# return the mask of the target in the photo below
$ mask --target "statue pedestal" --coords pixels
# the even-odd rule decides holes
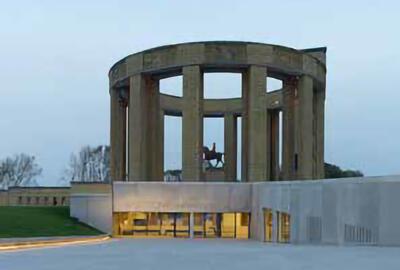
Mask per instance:
[[[207,168],[205,172],[205,181],[208,182],[224,182],[225,180],[225,173],[223,168]]]

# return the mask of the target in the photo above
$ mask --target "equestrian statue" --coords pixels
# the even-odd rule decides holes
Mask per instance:
[[[217,167],[221,162],[223,166],[224,164],[222,158],[224,155],[224,153],[220,152],[216,152],[216,145],[214,142],[211,151],[207,146],[203,146],[204,160],[206,160],[208,163],[209,168],[217,168]],[[215,166],[212,165],[211,160],[216,160],[217,162]]]

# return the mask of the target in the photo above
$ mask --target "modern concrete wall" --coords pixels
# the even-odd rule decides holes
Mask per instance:
[[[202,183],[190,182],[185,183],[179,182],[114,182],[114,212],[138,211],[161,212],[250,212],[251,206],[251,185],[246,183],[216,183],[200,182]]]
[[[257,183],[252,185],[252,238],[260,240],[264,240],[264,222],[261,209],[269,208],[275,211],[282,211],[291,214],[291,242],[297,244],[308,243],[337,244],[400,245],[400,214],[396,209],[400,201],[400,176],[389,176],[385,177],[375,177],[303,181],[274,182],[270,183]]]
[[[268,208],[273,210],[275,220],[273,224],[273,240],[276,240],[277,227],[275,214],[279,211],[291,214],[291,243],[299,244],[371,245],[400,246],[400,215],[398,208],[400,201],[400,176],[387,176],[383,177],[373,177],[321,180],[247,183],[210,182],[174,182],[170,183],[158,182],[113,182],[113,212],[140,211],[153,212],[251,212],[251,238],[264,241],[264,222],[263,209]],[[71,215],[105,232],[111,232],[112,206],[111,193],[87,193],[71,193]]]
[[[80,221],[85,223],[106,233],[111,233],[112,229],[112,200],[111,185],[102,183],[71,183],[70,210],[70,216],[76,218]]]

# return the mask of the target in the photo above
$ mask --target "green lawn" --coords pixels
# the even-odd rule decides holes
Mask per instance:
[[[85,235],[96,235],[101,234],[101,232],[80,222],[69,216],[69,207],[7,207],[0,207],[0,238],[19,237],[60,236]]]

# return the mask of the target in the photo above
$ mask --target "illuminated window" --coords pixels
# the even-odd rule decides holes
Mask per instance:
[[[204,214],[202,213],[194,213],[194,226],[193,230],[194,234],[194,237],[205,237],[204,222]]]
[[[272,242],[273,226],[273,214],[271,209],[264,209],[264,235],[265,239],[263,239],[267,242]]]
[[[166,213],[144,212],[122,212],[120,213],[114,213],[114,233],[118,235],[173,237],[190,237],[190,213]],[[249,238],[249,233],[250,215],[247,213],[194,213],[194,220],[193,229],[194,237],[201,238]]]
[[[129,212],[127,213],[115,213],[114,222],[118,223],[118,228],[116,233],[119,235],[146,236],[180,237],[189,237],[189,213],[167,213],[145,212]]]
[[[248,213],[236,213],[236,238],[239,239],[248,239],[249,237],[250,216],[250,214]]]
[[[207,213],[205,214],[204,215],[204,225],[205,237],[212,238],[220,237],[220,218],[218,214],[214,213]]]
[[[174,237],[189,237],[190,232],[189,229],[189,218],[190,214],[188,213],[174,213],[175,221]]]
[[[224,213],[222,214],[221,229],[221,237],[226,238],[235,238],[235,213]]]
[[[277,212],[278,220],[278,235],[277,233],[278,242],[283,243],[289,243],[290,241],[290,215],[287,213],[281,212]]]
[[[173,237],[174,235],[174,229],[175,225],[174,220],[174,214],[172,213],[160,213],[160,235],[162,236]]]

